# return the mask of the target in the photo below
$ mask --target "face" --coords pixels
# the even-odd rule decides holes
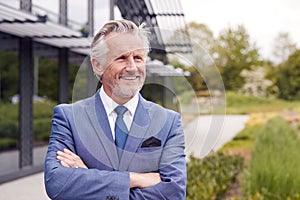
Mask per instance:
[[[135,95],[142,87],[144,83],[146,74],[145,64],[146,62],[145,48],[141,39],[137,35],[128,33],[124,33],[120,34],[116,33],[111,33],[106,37],[105,42],[108,49],[106,56],[105,63],[104,72],[102,76],[102,81],[105,92],[114,100],[118,103],[125,103]]]

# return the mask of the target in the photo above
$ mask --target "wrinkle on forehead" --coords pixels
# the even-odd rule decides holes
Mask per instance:
[[[137,33],[133,32],[127,32],[125,33],[111,33],[105,38],[105,42],[107,50],[106,57],[107,62],[105,63],[110,63],[113,59],[118,57],[122,55],[134,52],[139,53],[143,52],[146,53],[147,51],[142,39],[139,37]]]

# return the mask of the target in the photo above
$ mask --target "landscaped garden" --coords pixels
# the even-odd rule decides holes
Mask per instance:
[[[289,102],[276,99],[266,99],[250,96],[241,95],[230,92],[227,96],[227,109],[228,113],[239,114],[249,114],[249,120],[246,124],[244,129],[233,138],[233,140],[224,145],[220,150],[202,159],[191,157],[190,161],[187,165],[188,169],[187,199],[253,199],[257,200],[264,199],[277,200],[286,199],[295,200],[300,199],[300,124],[299,112],[300,101]]]

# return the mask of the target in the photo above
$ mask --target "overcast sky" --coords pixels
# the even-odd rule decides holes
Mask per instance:
[[[230,26],[234,27],[239,24],[243,24],[248,32],[253,41],[255,41],[258,47],[259,47],[264,58],[271,56],[275,37],[278,36],[279,32],[288,32],[290,35],[292,40],[297,43],[299,48],[300,42],[300,0],[181,0],[187,22],[194,21],[206,24],[214,33],[216,37],[221,30]]]
[[[260,51],[264,58],[269,58],[271,55],[275,37],[281,32],[288,32],[294,42],[296,42],[299,48],[300,42],[300,0],[181,0],[182,5],[187,22],[194,21],[205,24],[213,31],[215,36],[218,36],[220,31],[230,26],[234,27],[240,24],[243,24],[248,32],[253,42],[255,42],[260,49]],[[69,8],[68,12],[69,18],[77,21],[83,23],[87,22],[87,0],[68,0]],[[109,6],[109,0],[94,0],[95,4],[95,29],[99,29],[105,21],[109,20],[109,14],[108,10]],[[58,14],[58,0],[32,0],[32,3],[46,8]],[[0,0],[11,5],[19,5],[19,0]],[[116,18],[120,18],[120,15],[116,11]]]

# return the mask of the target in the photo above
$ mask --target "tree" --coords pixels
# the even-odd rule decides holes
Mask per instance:
[[[289,56],[286,62],[279,66],[279,71],[277,79],[276,84],[279,90],[279,98],[280,98],[288,100],[293,100],[300,99],[300,50],[296,50],[293,54]]]
[[[212,55],[215,44],[215,40],[213,36],[213,32],[209,28],[207,25],[194,22],[188,23],[188,34],[191,41],[192,51],[191,55],[184,55],[184,58],[187,64],[186,64],[185,70],[191,72],[192,76],[187,78],[189,82],[195,91],[207,90],[207,84],[213,87],[212,84],[217,81],[214,81],[215,76],[210,76],[211,71],[214,70],[212,66],[213,62]],[[170,41],[181,41],[181,37],[187,33],[187,32],[184,28],[183,30],[178,30],[170,39]],[[172,63],[178,62],[178,59],[175,58],[175,56],[169,56]]]
[[[213,34],[213,33],[208,26],[204,24],[200,24],[195,22],[192,22],[188,24],[188,29],[189,35],[192,41],[192,44],[195,44],[198,46],[193,45],[193,49],[195,53],[197,50],[197,48],[202,48],[207,52],[211,54],[213,53],[214,48],[215,44],[215,40]],[[194,65],[196,61],[194,61]]]
[[[219,66],[226,89],[231,90],[237,90],[241,88],[244,83],[244,79],[239,75],[243,69],[250,69],[250,66],[256,66],[261,64],[261,61],[259,59],[259,55],[258,50],[255,44],[250,43],[250,37],[247,32],[243,25],[240,25],[235,28],[230,27],[221,32],[218,38],[218,46],[216,50],[217,56],[215,56],[215,63]]]
[[[295,44],[290,37],[289,33],[285,32],[282,32],[278,34],[274,41],[274,47],[273,54],[278,61],[280,63],[285,62],[288,57],[289,56],[297,50],[296,42]]]

